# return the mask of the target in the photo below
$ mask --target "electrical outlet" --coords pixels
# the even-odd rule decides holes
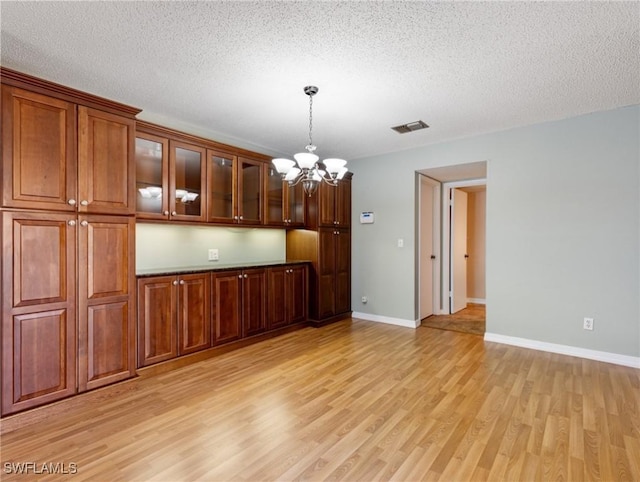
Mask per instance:
[[[362,296],[361,300],[363,304],[365,304],[369,301],[368,300],[367,296]]]
[[[404,240],[401,238],[400,237],[397,241],[397,245],[399,248],[403,248],[404,246]]]
[[[585,317],[583,321],[583,329],[592,331],[594,327],[594,319],[592,318]]]
[[[217,248],[213,248],[208,250],[208,260],[211,261],[215,261],[219,260],[219,252]]]

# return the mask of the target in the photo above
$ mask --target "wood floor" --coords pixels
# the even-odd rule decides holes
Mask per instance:
[[[2,435],[1,479],[27,481],[35,478],[6,473],[13,462],[78,464],[76,475],[39,476],[38,480],[159,481],[206,480],[216,481],[321,480],[373,481],[378,480],[508,481],[561,480],[640,481],[640,370],[491,343],[478,336],[421,327],[416,330],[358,320],[345,321],[318,329],[308,328],[164,374],[135,380],[133,389],[119,397],[90,406],[75,408],[65,415]]]
[[[456,313],[447,315],[432,315],[421,320],[421,325],[425,327],[455,331],[480,335],[484,335],[486,328],[486,309],[484,304],[468,303],[466,308]]]

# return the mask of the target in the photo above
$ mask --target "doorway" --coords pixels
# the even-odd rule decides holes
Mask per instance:
[[[469,165],[454,166],[419,171],[420,177],[418,197],[419,202],[417,257],[418,288],[416,292],[418,297],[417,312],[422,326],[481,334],[485,332],[486,314],[485,274],[486,176],[486,161]],[[431,193],[439,187],[440,213],[433,214]],[[454,177],[463,171],[468,175],[472,172],[481,173],[484,177],[473,179],[459,180]]]

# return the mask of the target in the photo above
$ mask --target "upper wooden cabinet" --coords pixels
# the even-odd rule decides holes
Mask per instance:
[[[344,179],[339,182],[337,186],[332,186],[325,183],[321,183],[316,194],[317,198],[319,212],[318,217],[319,226],[330,227],[350,227],[351,203],[351,183],[350,179]]]
[[[171,140],[170,146],[169,206],[171,219],[180,220],[205,221],[205,205],[203,201],[206,185],[206,166],[205,162],[206,150],[199,146]]]
[[[205,149],[200,146],[137,131],[135,152],[136,207],[138,217],[144,219],[178,220],[185,221],[205,221],[205,205],[204,198],[206,182],[205,171]]]
[[[264,168],[265,190],[265,224],[272,226],[303,227],[305,223],[305,197],[302,184],[290,187],[287,182],[283,182],[280,176],[272,165],[265,163]]]
[[[134,123],[132,118],[83,106],[58,98],[2,84],[2,139],[3,143],[2,206],[7,207],[89,213],[118,214],[133,214],[135,210],[134,202],[133,169]]]
[[[76,210],[77,188],[77,175],[76,108],[75,104],[28,91],[3,85],[2,90],[2,142],[3,146],[2,205],[8,207],[55,210],[72,212]]]
[[[135,135],[134,120],[82,106],[78,106],[78,195],[79,201],[78,212],[86,213],[135,214],[135,200],[134,185],[135,167],[133,162]]]
[[[169,141],[165,138],[137,131],[135,143],[135,164],[136,208],[137,217],[147,219],[168,219],[170,214],[169,207]]]
[[[207,153],[207,183],[208,211],[207,218],[209,222],[229,224],[259,225],[263,223],[263,204],[264,200],[263,171],[264,162],[236,156],[227,152],[209,149]]]

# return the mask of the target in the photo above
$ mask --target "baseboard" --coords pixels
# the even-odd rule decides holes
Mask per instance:
[[[485,333],[484,338],[485,341],[510,345],[542,351],[577,357],[635,368],[640,368],[640,357],[636,357],[569,346],[503,335],[491,333]]]
[[[467,301],[468,303],[472,303],[477,304],[486,305],[486,299],[474,298],[468,298]]]
[[[364,313],[358,312],[353,312],[352,317],[365,320],[406,327],[411,328],[417,328],[420,324],[420,320],[410,320],[383,316]]]

